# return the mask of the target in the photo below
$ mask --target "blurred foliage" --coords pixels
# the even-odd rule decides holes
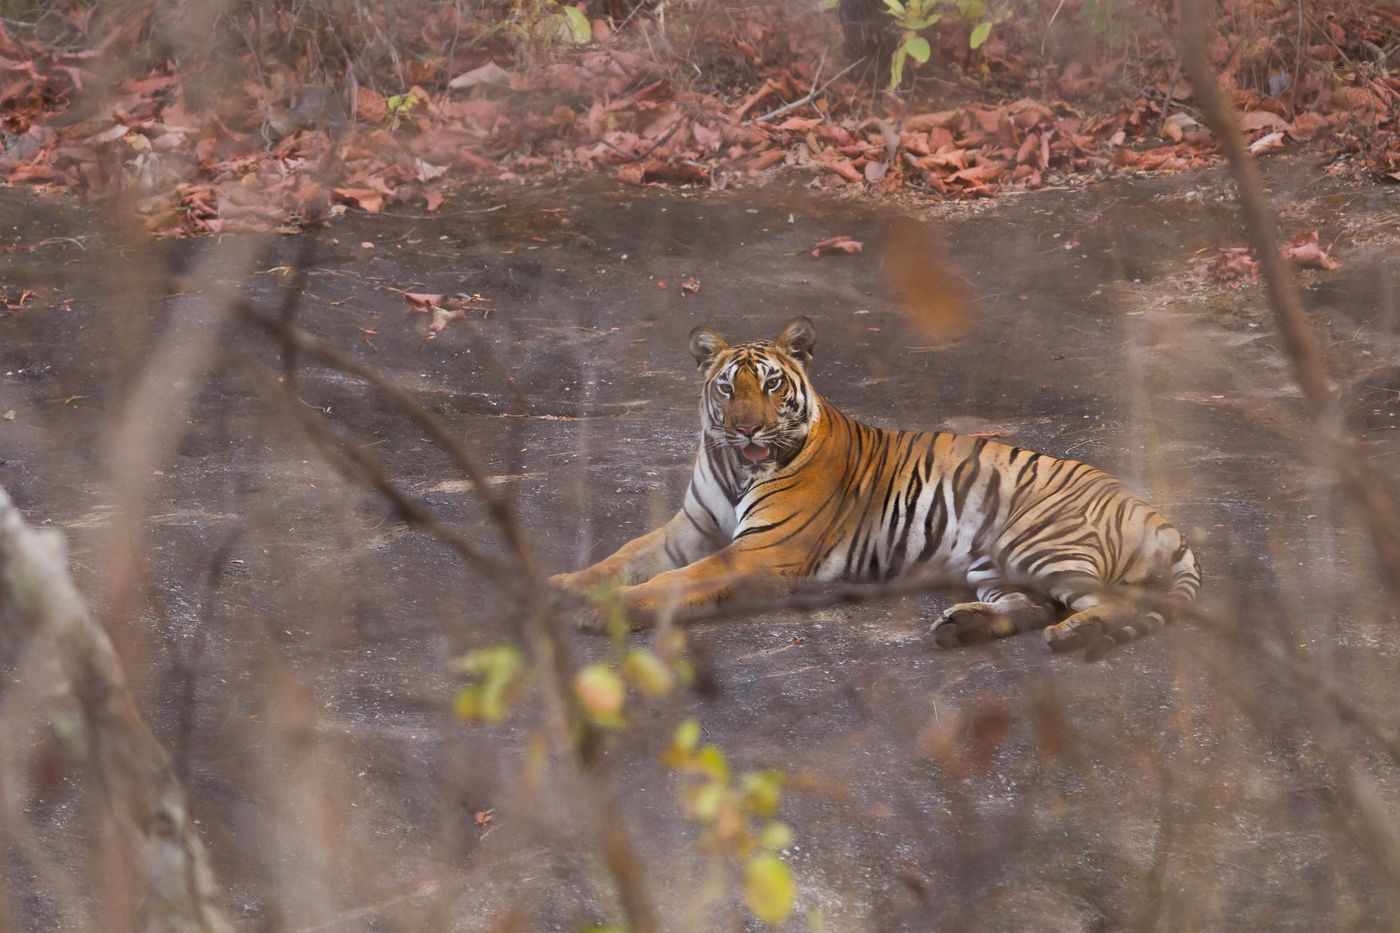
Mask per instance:
[[[692,718],[684,720],[677,728],[664,760],[669,766],[696,779],[683,796],[688,813],[706,827],[700,844],[718,857],[742,862],[744,902],[755,917],[768,923],[780,923],[792,913],[797,890],[787,865],[778,854],[793,843],[793,835],[788,825],[775,819],[787,777],[778,770],[751,771],[733,775],[725,753],[713,743],[700,744],[702,732],[699,722]]]
[[[463,720],[479,720],[490,723],[500,723],[506,719],[514,702],[521,694],[529,678],[523,655],[517,645],[502,644],[470,652],[452,663],[456,670],[473,678],[471,682],[459,688],[454,703],[454,713]]]
[[[905,65],[910,58],[917,64],[927,63],[933,51],[926,34],[935,25],[945,20],[959,20],[972,26],[968,42],[970,48],[976,50],[987,41],[994,26],[1011,18],[1010,9],[1002,9],[994,13],[990,12],[984,0],[883,0],[887,12],[894,20],[900,31],[899,43],[891,59],[889,88],[896,89],[903,83]]]

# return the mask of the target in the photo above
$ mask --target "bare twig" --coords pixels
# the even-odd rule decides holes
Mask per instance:
[[[1178,57],[1172,71],[1164,97],[1161,110],[1161,115],[1157,128],[1157,135],[1161,134],[1172,111],[1174,95],[1181,74],[1182,66],[1182,58]]]
[[[768,121],[811,103],[822,94],[837,80],[862,63],[865,59],[861,58],[851,63],[819,87],[815,87],[807,94],[800,98],[753,119],[745,123],[758,123]]]
[[[660,927],[645,884],[643,863],[634,850],[602,750],[602,737],[580,709],[572,689],[576,667],[565,631],[552,605],[550,589],[532,547],[507,498],[493,489],[477,459],[440,418],[425,409],[408,391],[367,366],[277,318],[245,303],[239,312],[308,356],[365,380],[381,392],[405,415],[430,434],[478,490],[514,561],[511,566],[482,554],[463,534],[440,523],[413,499],[397,489],[376,462],[295,398],[267,369],[251,362],[240,364],[268,397],[277,399],[333,461],[344,459],[354,468],[349,475],[369,485],[417,524],[447,544],[469,565],[490,567],[524,603],[522,636],[541,671],[553,743],[579,771],[590,814],[596,821],[603,859],[614,882],[630,929],[650,933]]]
[[[349,479],[362,481],[390,501],[404,519],[419,527],[450,548],[466,563],[494,582],[510,588],[516,578],[511,565],[499,558],[484,553],[466,535],[440,522],[414,498],[402,492],[375,459],[371,457],[327,422],[324,416],[299,403],[287,385],[263,367],[244,362],[238,368],[257,386],[264,396],[280,403],[284,412],[300,425],[317,447],[328,454],[327,459],[336,464]]]

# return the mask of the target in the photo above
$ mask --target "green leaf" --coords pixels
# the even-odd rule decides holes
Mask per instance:
[[[993,25],[989,22],[981,22],[972,32],[969,41],[970,49],[978,49],[986,42],[990,35]]]
[[[717,816],[725,798],[725,786],[721,783],[711,783],[694,788],[690,791],[689,802],[692,813],[697,818],[706,822],[712,822]]]
[[[677,728],[673,740],[673,747],[689,752],[695,749],[701,736],[701,726],[695,718],[686,718]]]
[[[481,686],[480,703],[480,717],[488,723],[499,723],[504,722],[509,713],[516,686],[514,681],[494,679],[486,682]]]
[[[776,851],[786,848],[792,844],[794,837],[791,829],[787,824],[777,821],[768,824],[763,831],[759,841],[762,847],[771,851]]]
[[[905,42],[903,49],[920,64],[926,63],[930,57],[931,53],[930,45],[927,39],[921,36],[914,36]]]
[[[745,773],[741,779],[746,803],[751,810],[761,816],[770,817],[775,813],[779,804],[784,777],[780,771],[769,770]]]
[[[608,665],[599,663],[582,669],[575,676],[574,687],[577,698],[590,719],[599,725],[614,726],[622,724],[621,714],[625,700],[626,688],[620,677]]]
[[[527,675],[524,658],[519,648],[510,644],[502,644],[470,652],[453,661],[457,670],[477,679],[476,683],[468,684],[460,689],[454,701],[454,712],[462,720],[478,719],[493,723],[503,722],[509,714],[511,705],[524,687]]]
[[[591,24],[586,15],[579,8],[569,5],[563,5],[562,10],[567,21],[571,39],[576,44],[586,44],[592,40],[592,31]]]
[[[674,684],[674,677],[665,664],[654,654],[644,649],[634,648],[628,652],[623,662],[623,674],[640,690],[650,696],[661,696],[669,693]]]
[[[469,652],[454,660],[453,665],[461,673],[486,677],[493,676],[506,676],[524,669],[524,659],[521,651],[515,644],[503,643]]]
[[[386,98],[386,108],[389,115],[393,116],[408,113],[419,103],[417,97],[411,93],[403,95],[393,95]]]
[[[717,781],[727,781],[729,776],[729,770],[726,758],[722,750],[713,744],[706,744],[700,748],[695,757],[694,763],[697,771]]]
[[[892,90],[897,90],[902,81],[904,65],[908,54],[904,46],[900,46],[895,52],[891,62],[891,75],[889,87]]]
[[[905,8],[899,0],[884,0],[886,5],[896,17],[902,17],[905,13]]]
[[[460,720],[469,721],[481,718],[482,709],[480,688],[474,684],[460,688],[455,697],[453,707],[454,713]]]
[[[770,855],[760,855],[749,860],[745,867],[745,902],[753,914],[765,923],[780,923],[791,914],[795,898],[795,886],[787,865],[777,857]]]

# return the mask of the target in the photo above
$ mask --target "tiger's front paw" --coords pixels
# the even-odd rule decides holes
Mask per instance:
[[[648,613],[638,610],[600,607],[592,602],[571,611],[571,618],[578,630],[589,634],[608,635],[615,635],[621,632],[633,632],[642,631],[652,627],[654,618]]]
[[[938,647],[948,648],[979,643],[1015,633],[1015,627],[1011,620],[994,605],[983,602],[958,603],[948,608],[931,626],[930,633]]]
[[[548,578],[548,582],[552,588],[570,593],[583,594],[587,593],[590,588],[589,582],[585,579],[582,572],[554,574]]]
[[[590,634],[611,635],[621,631],[637,631],[648,628],[653,624],[652,614],[639,608],[630,606],[618,600],[616,596],[610,598],[589,593],[582,593],[570,588],[556,587],[552,601],[555,611],[560,618],[580,631]]]
[[[608,617],[594,604],[590,602],[574,608],[570,618],[575,627],[583,633],[595,635],[606,635],[610,633],[611,626]]]
[[[606,633],[606,620],[593,600],[586,593],[567,584],[560,582],[560,578],[570,575],[557,575],[549,579],[552,589],[550,602],[553,610],[558,618],[582,631],[593,633]]]

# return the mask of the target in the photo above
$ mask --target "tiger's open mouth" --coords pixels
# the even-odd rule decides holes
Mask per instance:
[[[750,443],[740,449],[741,455],[750,466],[756,467],[776,458],[775,448],[755,443]]]

